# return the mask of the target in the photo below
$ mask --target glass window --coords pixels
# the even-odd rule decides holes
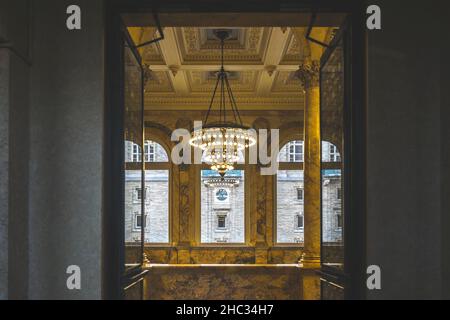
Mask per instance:
[[[155,162],[155,142],[150,141],[146,140],[144,145],[145,161],[146,162]]]
[[[125,174],[123,194],[124,210],[124,224],[125,242],[124,244],[125,272],[138,266],[142,261],[142,246],[143,238],[140,230],[135,230],[135,213],[142,214],[142,201],[136,201],[135,188],[142,187],[144,176],[139,156],[139,149],[143,144],[144,140],[142,135],[143,131],[142,110],[143,112],[142,89],[142,71],[137,52],[128,43],[124,43],[123,48],[123,92],[124,96],[123,105],[123,142],[124,140],[123,148],[125,162],[123,167]]]
[[[218,228],[222,229],[226,228],[226,216],[218,216]]]
[[[303,162],[303,155],[304,151],[303,146],[303,141],[297,140],[287,143],[281,150],[279,156],[279,161],[284,162]]]
[[[140,149],[139,145],[134,143],[133,145],[132,152],[132,162],[140,162],[141,160],[141,156]]]
[[[334,144],[331,143],[326,141],[322,141],[322,162],[340,162],[341,158],[337,148]]]
[[[150,140],[146,140],[144,146],[145,162],[168,162],[168,157],[167,153],[163,147],[158,143]],[[126,141],[125,156],[126,162],[141,162],[141,149],[139,145],[128,141]]]
[[[217,172],[212,170],[201,170],[201,243],[245,243],[245,217],[244,170],[233,170],[226,173],[223,180]]]
[[[297,188],[297,200],[303,200],[304,195],[304,191],[303,188]]]
[[[145,212],[148,217],[147,220],[148,224],[145,230],[145,243],[169,243],[169,170],[145,170],[145,177],[146,185],[148,189],[147,194],[147,198],[145,204]]]
[[[134,227],[135,229],[140,231],[140,230],[142,226],[142,215],[137,213],[135,213],[135,225]],[[144,221],[144,227],[146,227],[146,221]],[[147,216],[146,217],[147,219]]]
[[[276,243],[303,243],[303,230],[300,230],[300,224],[303,229],[303,201],[297,201],[303,199],[303,170],[277,170],[277,183],[276,188],[277,192],[276,209]],[[293,214],[296,220],[294,226],[292,223]]]
[[[342,215],[341,213],[337,213],[336,216],[336,222],[337,228],[342,228],[343,224]]]
[[[338,228],[342,228],[341,222],[342,222],[341,210],[342,206],[342,191],[341,170],[337,169],[323,169],[322,172],[322,242],[330,246],[334,243],[340,243],[342,240],[342,231]]]

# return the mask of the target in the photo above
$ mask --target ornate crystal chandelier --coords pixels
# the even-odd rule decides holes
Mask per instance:
[[[194,128],[193,135],[189,142],[193,146],[203,150],[203,159],[209,164],[211,169],[216,171],[223,177],[227,171],[234,169],[234,164],[240,159],[239,154],[244,150],[255,144],[256,140],[248,131],[249,128],[243,125],[229,82],[227,73],[224,69],[224,42],[230,35],[230,30],[219,29],[215,31],[215,35],[221,40],[221,69],[217,74],[217,78],[216,82],[208,110],[201,128]],[[219,118],[218,122],[208,123],[209,116],[215,100],[218,89],[220,94],[218,106]],[[227,120],[227,99],[232,113],[230,117],[232,121]]]

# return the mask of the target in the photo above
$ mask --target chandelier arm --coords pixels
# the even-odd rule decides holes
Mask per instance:
[[[231,90],[231,87],[230,90],[231,98],[232,102],[231,100],[231,105],[235,107],[234,108],[239,119],[240,124],[243,125],[243,123],[239,112],[237,108],[236,102],[233,94]],[[226,79],[225,78],[226,82],[226,83],[228,87],[230,87],[227,77]]]
[[[222,92],[223,108],[223,113],[224,121],[226,124],[226,108],[225,85],[225,81],[224,83],[223,79],[226,78],[226,73],[224,73],[222,77],[223,84],[222,87]]]
[[[231,96],[232,96],[231,87],[229,85],[228,80],[227,78],[226,85],[227,87],[227,91],[231,107],[231,108],[235,122],[239,122],[238,121],[236,113],[236,109],[234,105],[233,104]]]
[[[224,38],[221,38],[221,69],[223,72],[224,64]]]
[[[222,110],[223,106],[222,102],[223,98],[223,75],[222,70],[220,74],[219,73],[220,81],[220,92],[219,109],[219,122],[223,121],[222,120]]]
[[[205,117],[204,125],[206,125],[206,124],[208,120],[211,109],[215,98],[215,96],[218,86],[220,79],[218,78],[216,82],[212,97],[211,98],[209,106],[207,113]]]
[[[224,78],[226,78],[226,74],[224,70],[224,43],[225,37],[221,37],[221,68],[220,72],[221,82],[221,102],[220,106],[222,110],[223,107],[224,117],[224,123],[226,120],[225,100],[224,98]],[[220,115],[222,115],[222,111],[221,109]],[[222,117],[220,117],[220,122],[222,119]]]

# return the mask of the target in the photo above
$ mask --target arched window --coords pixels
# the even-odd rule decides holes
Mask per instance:
[[[169,189],[170,165],[168,155],[164,147],[160,144],[151,140],[146,140],[144,146],[144,158],[146,163],[145,170],[145,190],[141,189],[140,181],[132,182],[136,173],[135,171],[127,170],[126,174],[127,186],[127,192],[130,192],[132,201],[126,202],[126,239],[131,242],[134,238],[138,238],[143,226],[145,230],[145,243],[169,243],[169,210],[170,188]],[[141,151],[139,146],[130,142],[126,149],[126,153],[125,157],[128,162],[139,162],[142,156]],[[140,200],[144,196],[145,210],[145,215],[144,220],[140,212]]]

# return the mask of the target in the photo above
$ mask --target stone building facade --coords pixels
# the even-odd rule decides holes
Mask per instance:
[[[201,243],[245,243],[245,172],[241,170],[234,170],[228,173],[223,180],[212,170],[201,170],[200,203],[201,210],[200,229]],[[278,170],[276,180],[276,202],[274,215],[276,222],[276,243],[302,243],[304,230],[303,213],[303,170]],[[168,170],[145,170],[145,243],[169,243],[169,230],[170,174]],[[338,243],[342,238],[342,202],[340,170],[323,170],[322,204],[324,209],[323,222],[323,242]],[[141,171],[126,170],[126,200],[125,235],[127,242],[136,242],[140,240],[141,227],[144,222],[140,214],[141,210]],[[303,162],[303,141],[292,141],[284,146],[279,152],[279,163]],[[168,163],[168,156],[163,147],[157,143],[148,141],[145,147],[145,155],[147,162]],[[339,153],[331,143],[322,143],[322,158],[323,162],[340,161]],[[140,153],[138,147],[130,143],[127,147],[126,159],[131,162],[140,160]]]
[[[241,170],[235,170],[228,172],[223,180],[215,171],[209,170],[202,170],[201,175],[201,243],[217,243],[221,242],[234,243],[245,243],[245,200],[244,172]]]

